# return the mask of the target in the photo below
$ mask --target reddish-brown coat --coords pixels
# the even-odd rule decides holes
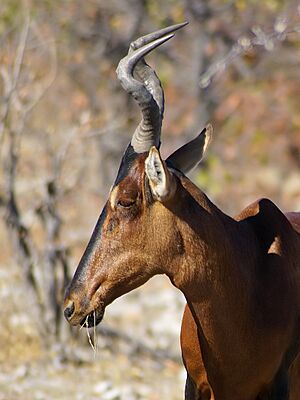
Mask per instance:
[[[183,361],[189,375],[193,382],[194,387],[188,388],[191,391],[189,399],[194,400],[214,400],[214,395],[208,380],[202,357],[197,330],[197,326],[188,305],[186,305],[183,316],[181,330],[181,337],[180,337]],[[291,389],[289,397],[289,400],[300,400],[300,352],[289,369],[289,384]],[[285,214],[295,230],[300,234],[300,213],[290,212]],[[237,217],[238,221],[250,215],[248,212],[243,212]],[[251,206],[252,210],[256,208],[256,202]]]
[[[106,213],[100,232],[95,233],[80,264],[66,295],[66,306],[71,300],[75,305],[75,310],[69,321],[76,325],[96,309],[100,320],[105,307],[116,298],[141,285],[153,275],[163,273],[169,276],[172,283],[185,294],[192,317],[186,309],[181,335],[183,357],[189,377],[186,392],[186,400],[203,399],[207,396],[210,382],[216,400],[255,400],[260,396],[266,396],[270,385],[278,380],[276,376],[278,369],[284,374],[285,368],[283,361],[289,352],[291,357],[299,351],[297,340],[299,331],[300,297],[300,237],[277,207],[271,201],[263,199],[249,206],[235,219],[226,216],[194,185],[184,176],[176,173],[171,181],[178,186],[174,196],[164,202],[152,200],[144,167],[145,155],[140,155],[135,161],[127,174],[114,189],[106,206]],[[196,382],[197,392],[191,390],[191,381]],[[135,204],[126,207],[133,199]]]

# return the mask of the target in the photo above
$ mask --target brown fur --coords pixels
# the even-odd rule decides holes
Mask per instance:
[[[183,316],[181,331],[181,342],[182,354],[185,366],[188,372],[189,377],[192,381],[192,388],[187,390],[193,391],[188,399],[197,400],[214,400],[214,394],[209,384],[205,368],[202,357],[197,330],[197,326],[188,305],[186,305]],[[300,400],[300,353],[299,353],[289,370],[290,400]],[[286,213],[286,216],[292,224],[295,230],[300,233],[300,213]],[[242,218],[243,212],[237,218],[238,221]],[[253,205],[251,209],[255,209]],[[246,217],[248,216],[244,211]]]
[[[298,337],[300,329],[300,238],[287,219],[271,201],[262,199],[245,209],[236,220],[225,215],[194,185],[185,177],[178,174],[175,179],[177,186],[175,195],[165,203],[152,200],[144,169],[145,154],[137,158],[128,174],[119,184],[114,194],[113,205],[108,201],[104,220],[95,231],[66,295],[66,305],[74,302],[75,310],[69,321],[75,326],[96,309],[99,315],[103,314],[104,308],[116,298],[141,285],[155,274],[167,274],[174,285],[184,293],[188,304],[183,321],[181,337],[183,357],[188,373],[186,399],[209,399],[209,387],[213,388],[215,400],[247,400],[284,399],[288,397],[278,397],[284,390],[286,372],[299,351]],[[121,206],[132,203],[129,207]]]

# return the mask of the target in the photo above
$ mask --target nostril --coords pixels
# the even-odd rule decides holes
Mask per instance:
[[[64,315],[67,320],[69,320],[71,316],[72,316],[75,310],[75,306],[73,301],[70,301],[70,302],[67,307],[66,307],[64,311]]]

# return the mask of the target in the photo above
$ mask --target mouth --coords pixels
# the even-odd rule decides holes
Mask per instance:
[[[90,313],[80,322],[80,326],[82,327],[89,328],[96,326],[102,321],[104,314],[104,309],[100,308],[95,310]]]

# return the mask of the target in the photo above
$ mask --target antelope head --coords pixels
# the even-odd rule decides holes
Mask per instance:
[[[128,55],[120,61],[116,72],[123,87],[137,102],[141,110],[142,118],[123,156],[117,177],[87,247],[65,295],[65,317],[72,325],[85,324],[91,326],[100,322],[103,317],[105,307],[118,297],[140,286],[154,275],[166,273],[172,279],[171,267],[183,252],[180,233],[176,229],[176,214],[174,208],[183,206],[184,190],[180,178],[200,161],[211,136],[211,126],[204,128],[197,138],[183,146],[164,161],[159,154],[160,137],[164,108],[164,95],[159,79],[152,68],[145,62],[144,57],[151,51],[174,36],[173,32],[187,24],[184,23],[168,27],[138,39],[130,45]]]

